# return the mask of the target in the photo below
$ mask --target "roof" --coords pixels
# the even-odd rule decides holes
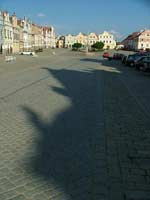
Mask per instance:
[[[133,32],[131,35],[127,36],[128,37],[124,39],[123,42],[127,40],[132,40],[139,37],[144,31],[140,31],[142,32]]]

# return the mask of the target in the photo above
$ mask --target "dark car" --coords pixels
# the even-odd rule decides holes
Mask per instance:
[[[115,53],[114,52],[113,59],[116,60],[122,60],[122,59],[124,55],[125,54]]]
[[[145,57],[143,60],[143,64],[141,68],[142,71],[150,72],[150,57]]]
[[[137,70],[141,70],[140,69],[143,64],[143,59],[147,56],[142,56],[138,58],[134,61],[134,65]]]
[[[125,64],[126,62],[127,57],[128,56],[124,55],[121,60],[122,64]]]
[[[128,55],[126,59],[125,65],[126,64],[127,66],[134,67],[135,65],[135,61],[139,58],[143,56],[143,54],[141,54],[137,53],[137,54]]]

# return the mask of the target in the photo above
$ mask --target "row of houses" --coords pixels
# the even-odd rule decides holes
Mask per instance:
[[[25,16],[23,19],[18,19],[15,13],[14,14],[10,16],[9,12],[4,12],[0,11],[0,53],[8,54],[11,53],[16,53],[22,51],[34,50],[40,48],[44,48],[55,47],[56,43],[55,39],[55,35],[54,28],[49,26],[40,26],[34,23],[29,19],[28,20]]]
[[[150,30],[146,29],[147,30],[142,30],[138,32],[135,32],[126,37],[122,42],[122,45],[123,43],[125,49],[130,50],[150,50]]]
[[[113,34],[110,33],[106,31],[104,31],[104,32],[98,35],[95,33],[85,34],[80,32],[78,35],[70,35],[72,34],[67,35],[64,37],[60,37],[60,38],[57,43],[57,46],[60,47],[72,48],[72,45],[75,43],[81,43],[85,48],[86,46],[90,47],[95,43],[99,41],[103,42],[104,44],[104,49],[114,49],[116,46],[116,42]]]

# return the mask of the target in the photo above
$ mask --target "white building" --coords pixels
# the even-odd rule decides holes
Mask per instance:
[[[53,48],[54,47],[55,49],[56,45],[56,37],[54,29],[54,27],[51,27],[50,36],[50,47]]]
[[[138,32],[135,32],[130,35],[126,38],[124,39],[122,43],[124,44],[125,49],[132,50],[141,50],[141,49],[143,50],[150,49],[150,30],[142,30]]]
[[[55,32],[53,27],[45,26],[44,28],[43,26],[43,31],[44,43],[44,47],[47,48],[52,47],[50,48],[55,47],[56,47],[56,41]]]
[[[72,45],[77,42],[76,37],[76,36],[69,34],[65,36],[65,47],[70,48],[72,48]]]
[[[4,28],[4,39],[2,49],[3,47],[3,52],[6,54],[12,53],[13,51],[13,28],[10,20],[10,16],[8,12],[3,12]]]
[[[136,43],[135,50],[143,49],[144,50],[149,49],[150,51],[150,30],[143,30],[143,32],[142,30],[137,38],[135,38]]]
[[[23,18],[25,19],[20,20],[20,25],[22,29],[22,33],[20,34],[22,34],[21,38],[22,42],[22,47],[24,51],[31,50],[32,46],[32,22],[25,17]]]
[[[103,33],[99,34],[99,41],[103,42],[104,44],[104,49],[114,49],[116,46],[116,42],[114,38],[113,34],[112,34],[108,32],[104,31]]]

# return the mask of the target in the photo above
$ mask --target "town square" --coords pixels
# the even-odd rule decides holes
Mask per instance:
[[[0,200],[150,200],[150,68],[150,28],[148,19],[150,10],[149,1],[138,2],[134,1],[127,4],[130,8],[127,13],[132,16],[131,8],[141,9],[141,21],[131,26],[125,21],[130,28],[123,34],[112,27],[108,28],[100,24],[99,29],[80,27],[79,15],[83,16],[83,10],[79,10],[76,16],[71,15],[73,4],[66,0],[60,5],[43,0],[46,4],[39,2],[35,5],[35,0],[30,1],[31,11],[27,4],[22,8],[21,2],[16,0],[14,4],[9,0],[5,2],[0,1],[0,119]],[[67,11],[64,15],[72,17],[72,21],[78,18],[78,28],[70,27],[67,18],[64,26],[53,24],[57,17],[55,17],[49,21],[48,13],[52,5],[61,13],[63,9]],[[37,17],[32,16],[26,16],[26,9],[33,13],[37,10]],[[123,5],[117,0],[110,2],[111,6]],[[101,14],[97,14],[95,20],[100,19]],[[83,0],[81,6],[88,8]],[[56,12],[51,10],[50,15]],[[97,0],[94,1],[100,6]],[[45,14],[41,8],[45,9]],[[134,12],[138,18],[138,13]]]

